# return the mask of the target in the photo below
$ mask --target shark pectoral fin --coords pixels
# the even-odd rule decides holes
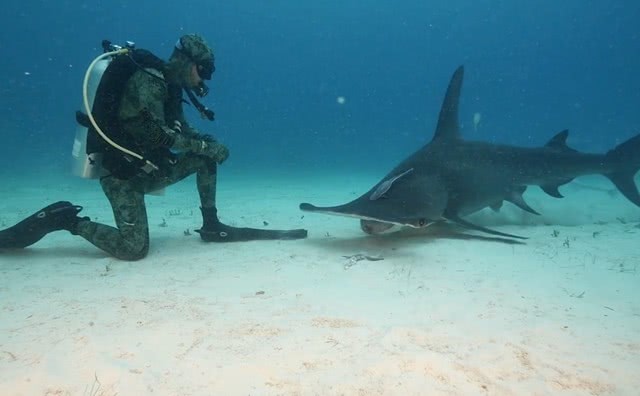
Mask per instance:
[[[530,207],[525,201],[522,194],[524,192],[524,188],[522,191],[514,191],[505,199],[523,210],[536,215],[540,215],[541,214]]]
[[[482,232],[493,235],[511,238],[522,239],[528,239],[528,238],[511,234],[501,232],[490,229],[485,227],[479,226],[462,219],[456,215],[448,215],[444,218],[459,225],[466,228]]]
[[[634,177],[636,172],[632,171],[627,172],[619,172],[606,175],[613,183],[622,194],[630,201],[636,205],[640,207],[640,195],[637,187],[634,181]]]

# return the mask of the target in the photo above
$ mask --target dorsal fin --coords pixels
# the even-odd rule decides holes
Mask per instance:
[[[464,70],[464,66],[459,66],[454,73],[451,79],[442,105],[436,130],[434,135],[433,140],[444,140],[459,139],[458,109],[459,107],[459,99],[463,82]]]
[[[574,152],[577,150],[571,149],[567,144],[568,132],[567,128],[554,136],[546,143],[544,147],[551,148],[562,151],[569,151]]]

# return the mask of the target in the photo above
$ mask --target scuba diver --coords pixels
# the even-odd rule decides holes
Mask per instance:
[[[210,80],[215,69],[213,52],[201,35],[189,34],[179,38],[167,63],[144,49],[136,49],[131,42],[125,47],[116,46],[107,41],[103,42],[104,54],[95,59],[87,71],[83,86],[84,112],[78,112],[75,117],[86,135],[86,139],[76,137],[73,154],[81,161],[85,172],[97,177],[114,213],[116,228],[78,216],[83,207],[65,201],[57,202],[44,208],[10,228],[0,231],[0,249],[14,249],[28,247],[52,231],[66,230],[85,239],[112,256],[124,260],[139,260],[147,255],[149,248],[149,228],[144,198],[146,194],[163,189],[195,173],[203,220],[203,226],[197,231],[204,242],[225,242],[263,240],[301,239],[307,236],[306,229],[276,230],[232,227],[221,222],[217,216],[216,199],[217,166],[225,161],[229,154],[228,148],[209,135],[201,134],[185,121],[183,111],[183,90],[203,117],[213,120],[213,112],[200,103],[195,96],[204,97],[209,91],[203,80]],[[89,92],[88,86],[91,79],[98,83],[95,92]]]

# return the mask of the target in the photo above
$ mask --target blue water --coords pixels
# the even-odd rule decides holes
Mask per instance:
[[[532,1],[442,0],[371,1],[335,0],[316,2],[278,1],[192,1],[185,7],[178,2],[146,1],[33,1],[4,3],[0,27],[3,60],[0,64],[0,127],[4,141],[0,148],[0,173],[5,174],[15,170],[67,172],[75,126],[74,111],[79,108],[82,76],[89,62],[100,53],[100,42],[104,37],[116,42],[131,40],[167,59],[179,35],[196,32],[206,37],[215,49],[217,68],[206,103],[216,111],[215,123],[203,122],[192,110],[188,113],[194,125],[217,136],[232,149],[226,168],[297,169],[312,171],[354,170],[384,170],[430,139],[447,82],[455,67],[463,63],[467,68],[460,115],[466,137],[522,145],[541,145],[558,130],[571,129],[570,144],[584,151],[603,151],[640,131],[640,36],[636,21],[640,20],[640,2],[633,0],[612,2],[599,0]],[[471,127],[474,112],[483,114],[477,132]]]

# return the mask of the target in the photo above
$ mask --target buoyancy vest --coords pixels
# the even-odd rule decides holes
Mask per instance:
[[[96,91],[92,109],[92,114],[97,124],[108,137],[119,145],[135,152],[144,153],[145,158],[149,160],[161,168],[174,156],[168,148],[157,148],[150,152],[136,143],[132,136],[124,132],[118,114],[127,82],[139,70],[154,69],[162,73],[166,68],[166,63],[149,51],[142,49],[132,49],[128,53],[115,56],[104,71]],[[77,121],[88,128],[86,150],[86,154],[99,153],[103,155],[102,166],[117,178],[127,179],[138,173],[140,164],[105,141],[87,119],[79,116]],[[169,101],[175,101],[182,102],[182,91],[180,87],[168,83]],[[154,77],[162,78],[151,73]]]

